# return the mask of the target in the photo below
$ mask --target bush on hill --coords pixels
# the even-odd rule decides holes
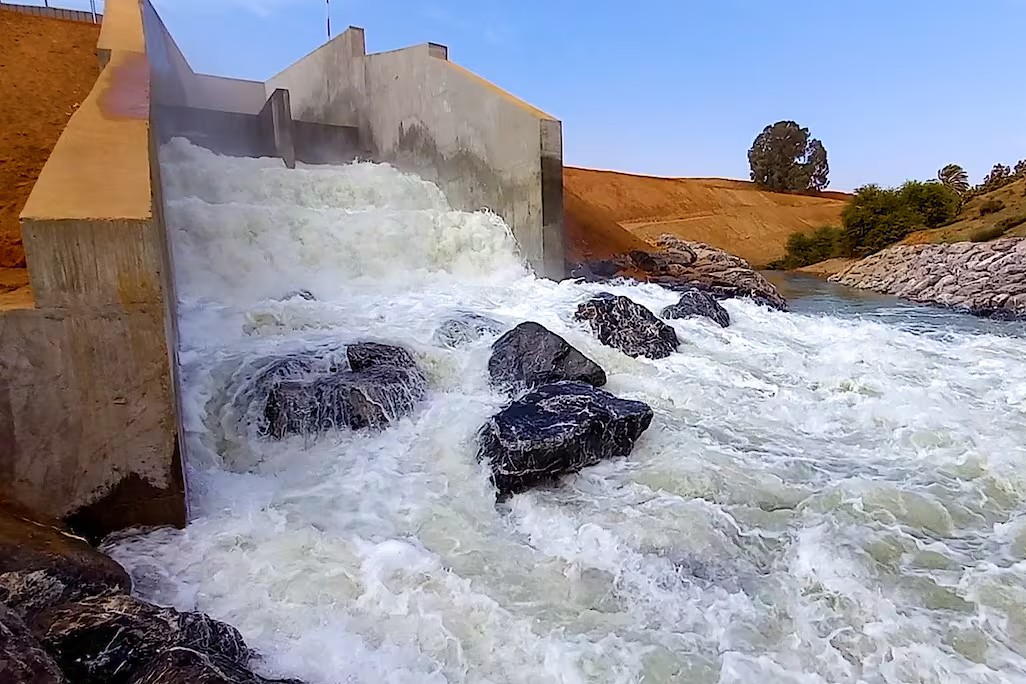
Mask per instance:
[[[1003,201],[997,198],[993,198],[987,200],[980,205],[979,210],[980,216],[983,216],[1001,211],[1005,206]]]
[[[998,224],[975,231],[968,237],[971,242],[985,242],[996,239],[1004,235],[1004,233],[1008,229],[999,222]]]
[[[996,226],[1001,228],[1005,231],[1009,230],[1025,223],[1026,223],[1026,214],[1020,214],[1008,217],[1007,217],[997,222]]]

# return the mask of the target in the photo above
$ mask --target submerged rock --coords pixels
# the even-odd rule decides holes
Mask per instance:
[[[316,298],[310,291],[303,289],[288,292],[281,300],[286,301],[293,299],[301,299],[309,301],[316,301]]]
[[[576,320],[587,321],[602,343],[619,349],[631,357],[644,356],[654,359],[664,358],[676,350],[679,342],[674,330],[645,307],[626,297],[603,293],[579,306],[575,314]]]
[[[488,367],[492,385],[505,386],[514,390],[529,389],[544,384],[565,380],[577,380],[597,387],[606,384],[606,374],[600,366],[569,344],[566,340],[535,322],[525,322],[503,335],[493,345]]]
[[[696,289],[691,289],[682,293],[678,303],[664,308],[661,313],[662,318],[675,319],[699,316],[705,317],[714,321],[722,327],[728,327],[730,323],[729,313],[722,307],[712,295]]]
[[[250,659],[250,652],[238,631],[201,613],[181,613],[173,609],[154,606],[127,595],[92,598],[51,608],[39,614],[31,623],[32,631],[71,681],[81,684],[117,684],[128,682],[135,671],[166,649],[180,647],[218,656],[242,666]]]
[[[298,680],[269,680],[259,676],[234,661],[215,654],[206,653],[183,647],[174,647],[164,651],[152,659],[129,680],[129,684],[303,684]]]
[[[264,373],[263,381],[269,385],[264,412],[264,434],[277,439],[293,434],[313,434],[336,428],[382,428],[397,419],[412,412],[426,392],[426,379],[409,352],[399,347],[374,343],[359,343],[345,348],[349,370],[342,370],[329,363],[326,369],[323,359],[319,359],[320,373],[310,359],[295,357],[281,360]]]
[[[491,418],[479,432],[479,457],[490,464],[495,485],[501,494],[513,493],[607,459],[629,455],[637,439],[650,424],[653,414],[651,408],[642,402],[625,400],[585,383],[566,381],[542,386],[528,393]]]
[[[96,550],[86,541],[63,530],[59,522],[46,519],[12,504],[0,502],[0,601],[27,621],[41,610],[63,602],[74,601],[93,596],[126,593],[131,590],[131,582],[127,573],[118,563]]]
[[[15,684],[64,684],[68,682],[54,660],[45,651],[16,613],[0,603],[0,682]]]
[[[434,332],[434,341],[438,344],[452,348],[456,348],[470,343],[486,335],[500,334],[504,326],[499,321],[474,313],[463,313],[444,320]]]

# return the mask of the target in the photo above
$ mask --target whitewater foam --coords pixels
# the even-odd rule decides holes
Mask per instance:
[[[143,597],[227,620],[263,655],[260,671],[320,682],[1026,682],[1026,366],[1019,337],[956,329],[933,336],[843,315],[785,314],[737,299],[724,302],[733,323],[727,330],[705,320],[672,320],[682,351],[662,360],[633,359],[602,345],[572,316],[578,302],[601,290],[624,294],[658,312],[677,297],[656,285],[556,283],[536,278],[520,264],[509,229],[492,213],[453,212],[435,186],[377,163],[285,170],[277,160],[223,159],[178,139],[161,149],[161,162],[179,294],[184,422],[194,520],[185,531],[160,530],[115,541],[109,551],[129,569]],[[488,337],[455,350],[434,343],[434,328],[454,311],[476,311],[510,325],[532,319],[555,331],[606,369],[612,393],[651,404],[656,417],[630,458],[593,466],[556,488],[526,492],[497,507],[485,470],[475,459],[475,431],[506,400],[487,385]],[[428,397],[418,410],[383,432],[341,432],[269,442],[238,430],[237,397],[252,377],[253,361],[313,345],[356,341],[399,343],[415,354],[429,381]],[[283,296],[308,289],[317,301]]]

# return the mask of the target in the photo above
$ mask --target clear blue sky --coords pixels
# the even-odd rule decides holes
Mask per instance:
[[[624,2],[572,0],[331,0],[333,29],[351,24],[364,27],[370,52],[430,41],[448,44],[450,58],[563,120],[565,163],[662,175],[748,177],[746,151],[763,125],[791,118],[810,128],[829,150],[831,188],[849,189],[868,182],[896,184],[908,178],[930,178],[945,162],[961,163],[975,183],[998,161],[1009,164],[1026,157],[1026,0],[639,0]],[[172,33],[197,71],[263,80],[318,46],[325,38],[325,0],[154,0]],[[66,0],[67,4],[88,5],[88,0]]]

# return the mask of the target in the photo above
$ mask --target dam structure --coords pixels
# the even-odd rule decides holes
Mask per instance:
[[[107,0],[96,50],[102,73],[71,119],[44,167],[20,216],[32,296],[0,309],[0,445],[0,494],[57,518],[96,538],[113,530],[140,525],[184,525],[188,519],[179,385],[177,281],[166,225],[158,150],[177,137],[224,155],[275,158],[286,168],[364,160],[386,163],[435,183],[455,210],[490,210],[510,227],[521,255],[536,274],[557,280],[564,277],[561,122],[448,60],[446,46],[430,43],[377,54],[366,54],[363,29],[351,27],[265,83],[195,73],[148,0]],[[47,16],[91,21],[92,17],[55,12]]]
[[[89,681],[155,681],[138,648],[199,652],[212,632],[226,632],[229,649],[260,677],[310,684],[551,684],[897,682],[993,684],[1026,681],[1026,327],[854,292],[833,284],[777,273],[788,311],[740,296],[715,302],[727,320],[671,315],[688,294],[652,282],[559,278],[558,257],[556,122],[452,64],[437,44],[367,55],[354,28],[263,84],[195,74],[147,2],[107,0],[98,54],[103,70],[56,145],[21,216],[34,304],[0,310],[0,513],[9,498],[69,523],[119,566],[114,589],[134,596],[98,596],[45,608],[31,624],[63,614],[70,631],[46,628],[46,641],[69,675],[90,661],[116,671]],[[548,467],[497,471],[485,448],[525,441],[531,459],[548,451],[534,446],[574,432],[589,446],[623,445],[595,460],[583,449],[572,473],[502,490],[516,475],[557,474]],[[204,614],[239,631],[179,618],[143,635],[121,610],[138,602]],[[494,371],[546,375],[556,355],[576,366],[523,394]],[[0,594],[20,575],[28,600],[47,599],[35,572],[0,572]],[[592,325],[607,305],[634,314],[611,325]],[[32,536],[60,525],[20,520]],[[577,402],[600,392],[613,398],[605,405]]]

